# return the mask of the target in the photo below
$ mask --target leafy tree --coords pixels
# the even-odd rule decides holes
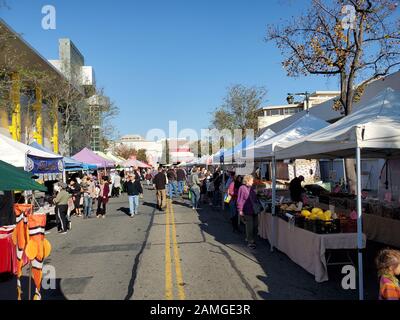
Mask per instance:
[[[259,87],[246,87],[242,85],[234,85],[228,89],[228,93],[224,99],[224,103],[212,113],[211,127],[220,130],[227,129],[232,132],[236,129],[242,129],[242,135],[245,135],[246,129],[253,129],[255,132],[258,128],[258,110],[262,104],[266,94],[266,89]]]
[[[137,160],[144,162],[147,162],[147,158],[146,151],[145,149],[139,149],[137,153]]]
[[[138,152],[135,148],[131,148],[121,144],[122,145],[117,146],[113,149],[113,153],[118,156],[123,158],[127,160],[132,157],[137,157],[138,153]]]
[[[399,29],[400,25],[399,20],[394,18],[394,13],[397,7],[397,0],[313,0],[310,9],[304,14],[277,25],[269,25],[266,40],[275,42],[284,56],[283,65],[289,76],[312,75],[319,75],[339,78],[341,94],[334,104],[334,108],[347,115],[352,112],[353,104],[360,99],[366,86],[373,81],[391,72],[396,66],[400,65],[400,57],[399,44],[400,36]],[[346,160],[346,166],[348,180],[351,191],[355,192],[355,169],[353,160]]]

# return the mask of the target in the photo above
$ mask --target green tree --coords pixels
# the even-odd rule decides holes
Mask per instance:
[[[117,156],[122,157],[122,158],[127,160],[132,157],[137,157],[138,153],[136,149],[135,148],[131,148],[121,144],[113,148],[113,153]]]
[[[353,103],[360,98],[366,85],[378,78],[386,75],[400,64],[400,56],[399,45],[400,35],[399,31],[400,21],[393,18],[397,5],[397,0],[334,0],[327,1],[313,0],[312,5],[306,14],[277,25],[270,25],[268,30],[267,41],[274,41],[282,52],[285,58],[282,63],[289,76],[310,75],[321,75],[329,77],[339,77],[341,93],[334,108],[341,109],[345,115],[351,114]]]
[[[146,151],[145,149],[139,149],[137,153],[137,160],[144,162],[147,162],[147,158]]]
[[[222,105],[212,113],[211,127],[220,130],[227,129],[233,132],[236,129],[241,129],[244,136],[245,134],[245,129],[253,129],[255,132],[258,128],[258,111],[262,104],[266,94],[266,89],[261,87],[248,87],[241,85],[235,85],[230,87]]]
[[[397,2],[396,0],[313,0],[308,12],[278,25],[269,25],[266,41],[274,41],[284,56],[283,65],[289,76],[312,75],[319,75],[338,78],[340,85],[340,95],[334,104],[334,109],[341,111],[345,115],[351,114],[353,108],[353,104],[360,99],[366,86],[373,81],[390,73],[396,66],[400,65],[400,56],[399,45],[400,35],[399,31],[400,20],[394,18]],[[346,163],[347,178],[351,192],[355,192],[355,171],[354,160],[347,158]]]

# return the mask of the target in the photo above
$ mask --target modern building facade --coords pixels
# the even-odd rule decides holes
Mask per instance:
[[[64,75],[44,58],[4,21],[0,19],[0,133],[11,137],[15,140],[28,144],[35,140],[41,145],[58,153],[59,149],[59,134],[60,116],[57,102],[51,98],[51,85],[38,81],[39,77],[52,79],[56,83],[62,84],[68,81]]]
[[[115,142],[113,148],[116,148],[122,146],[138,150],[145,149],[148,163],[155,166],[157,163],[168,164],[193,161],[195,157],[194,153],[190,149],[190,141],[183,139],[162,139],[154,141],[145,140],[141,135],[125,135]]]
[[[307,104],[305,100],[301,102],[296,102],[292,104],[278,105],[273,105],[264,107],[259,110],[258,125],[258,129],[260,130],[302,111],[307,109]],[[310,95],[308,108],[311,108],[333,98],[337,97],[341,93],[337,91],[316,91]]]
[[[35,141],[47,148],[64,155],[72,155],[84,147],[90,147],[97,151],[101,151],[102,125],[103,113],[110,105],[110,99],[97,93],[95,77],[93,68],[85,65],[85,58],[70,39],[59,39],[59,60],[48,60],[32,47],[4,21],[0,19],[0,133],[10,136],[15,140],[28,144]],[[75,96],[74,105],[78,109],[66,118],[65,108],[67,96]],[[82,123],[81,111],[85,111],[86,123]]]
[[[74,153],[80,150],[84,146],[89,146],[94,151],[103,151],[101,143],[103,120],[102,114],[108,111],[110,106],[110,98],[98,93],[96,89],[96,82],[94,68],[91,66],[85,66],[85,61],[84,57],[77,47],[70,39],[65,38],[59,40],[59,60],[49,60],[68,80],[75,84],[78,89],[84,95],[85,99],[82,108],[88,108],[90,117],[90,128],[88,136],[81,136],[79,128],[82,124],[77,124],[76,135],[72,128],[71,137],[70,153]]]
[[[118,140],[114,143],[113,148],[119,147],[120,146],[124,146],[131,149],[140,150],[145,150],[146,152],[147,160],[149,164],[154,165],[161,159],[163,149],[162,145],[160,141],[150,141],[143,138],[141,135],[124,135]]]

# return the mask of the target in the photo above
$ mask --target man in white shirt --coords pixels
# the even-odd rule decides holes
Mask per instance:
[[[115,174],[113,184],[113,196],[118,197],[120,196],[121,180],[121,178],[119,174]]]

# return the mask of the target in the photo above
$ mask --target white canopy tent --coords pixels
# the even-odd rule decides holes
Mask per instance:
[[[248,148],[246,148],[246,159],[253,156],[255,160],[256,159],[260,159],[271,158],[274,156],[275,148],[280,145],[290,142],[295,141],[304,137],[329,125],[328,123],[320,119],[309,114],[306,114],[288,127],[280,132],[263,141],[261,140]]]
[[[0,134],[0,160],[1,160],[16,167],[25,168],[27,159],[26,158],[27,154],[37,157],[49,159],[62,159],[62,157],[58,155],[52,154],[22,143],[14,140],[4,135]]]
[[[357,225],[358,241],[359,297],[361,301],[364,298],[362,249],[363,245],[362,228],[361,167],[361,153],[368,158],[400,158],[400,92],[395,92],[391,88],[387,88],[375,97],[361,105],[351,114],[347,116],[335,123],[312,134],[304,138],[299,142],[283,145],[277,148],[276,155],[276,159],[303,158],[322,158],[355,157],[357,162],[357,208],[358,216]]]
[[[308,113],[280,132],[268,139],[250,148],[246,149],[246,162],[252,159],[272,159],[272,215],[275,216],[276,204],[276,164],[275,151],[277,147],[283,144],[299,140],[300,139],[329,125],[330,124]],[[274,239],[275,225],[275,218],[272,221],[272,239]],[[274,244],[271,240],[271,251],[273,251]]]

